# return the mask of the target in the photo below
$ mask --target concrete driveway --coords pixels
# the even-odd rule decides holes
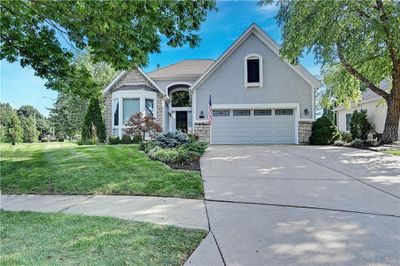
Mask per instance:
[[[201,162],[207,210],[211,229],[211,233],[186,263],[190,265],[314,265],[322,264],[343,265],[358,265],[377,264],[400,265],[400,158],[375,152],[337,147],[299,146],[277,146],[223,145],[210,147]]]

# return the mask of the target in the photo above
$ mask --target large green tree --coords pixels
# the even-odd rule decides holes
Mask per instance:
[[[38,139],[40,132],[37,130],[36,125],[36,121],[34,117],[33,116],[29,116],[27,117],[20,117],[21,125],[21,126],[23,130],[22,138],[24,142],[29,143],[35,142],[39,140]]]
[[[104,143],[106,140],[106,127],[103,118],[100,104],[99,97],[92,97],[89,102],[89,105],[85,115],[82,130],[82,138],[83,142],[86,142],[96,138],[100,143]]]
[[[59,93],[54,105],[50,110],[50,120],[52,125],[55,129],[55,133],[58,138],[68,138],[70,141],[80,135],[83,124],[83,120],[88,106],[88,99],[86,99],[71,93]]]
[[[37,131],[38,131],[38,136],[35,131],[35,135],[39,138],[39,140],[49,135],[50,133],[50,125],[48,119],[41,114],[36,108],[30,105],[22,105],[17,111],[24,129],[25,129],[24,124],[27,120],[28,119],[32,120],[33,121]],[[33,128],[31,131],[34,132]],[[31,141],[26,141],[29,142],[33,142]],[[31,121],[28,122],[31,123]]]
[[[300,58],[305,51],[314,53],[317,61],[323,65],[324,79],[326,90],[324,103],[349,106],[359,101],[362,90],[366,88],[383,97],[388,107],[384,131],[382,137],[384,142],[390,143],[398,139],[398,132],[400,113],[400,2],[395,0],[365,0],[361,1],[349,0],[338,0],[334,1],[318,0],[301,1],[293,0],[278,0],[279,9],[277,17],[278,24],[281,28],[283,41],[281,51],[283,57],[293,63],[298,63]],[[379,86],[383,80],[388,80],[390,84],[388,90]],[[259,4],[275,4],[274,0],[264,0]]]
[[[145,65],[148,60],[148,53],[160,52],[160,43],[164,35],[169,46],[182,46],[187,43],[192,47],[198,45],[200,38],[194,32],[199,30],[201,24],[204,20],[208,11],[215,9],[215,0],[183,1],[121,1],[117,0],[101,1],[74,0],[68,1],[26,0],[2,0],[0,4],[1,19],[0,24],[1,39],[0,44],[0,59],[5,59],[11,62],[19,61],[22,66],[30,65],[34,70],[36,75],[48,81],[46,86],[59,91],[67,91],[72,89],[77,93],[87,96],[92,96],[91,90],[97,83],[92,81],[89,70],[75,62],[74,55],[84,50],[91,50],[93,62],[107,62],[118,70]]]

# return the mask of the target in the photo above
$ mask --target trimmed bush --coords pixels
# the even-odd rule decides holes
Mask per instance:
[[[132,138],[128,135],[124,134],[121,139],[121,144],[131,144],[132,142]]]
[[[93,138],[97,138],[99,143],[104,143],[106,140],[106,127],[102,115],[100,104],[98,97],[94,97],[90,99],[88,108],[85,115],[81,135],[84,142],[86,141],[91,142]]]
[[[111,145],[115,145],[120,144],[120,140],[118,136],[110,136],[108,139],[108,143]]]
[[[141,143],[142,139],[142,136],[139,134],[135,134],[137,135],[134,135],[132,139],[132,143],[137,144]]]
[[[161,161],[162,162],[171,164],[172,163],[176,163],[178,155],[178,151],[176,149],[168,148],[164,149],[158,146],[157,146],[150,150],[148,154],[150,158]]]
[[[187,134],[180,132],[173,132],[175,133],[170,132],[166,132],[158,135],[156,139],[156,144],[161,147],[164,148],[172,148],[177,147],[190,142],[190,140]]]
[[[358,138],[354,139],[351,143],[351,146],[354,147],[359,148],[364,147],[365,143],[365,141],[361,139],[356,139]]]
[[[157,146],[155,142],[153,141],[142,141],[140,144],[139,149],[144,151],[147,155],[148,154],[150,150]]]
[[[340,132],[340,138],[343,142],[348,143],[349,143],[353,140],[352,135],[351,133],[347,132]]]
[[[310,139],[310,144],[319,145],[328,145],[334,143],[335,140],[339,139],[340,135],[336,127],[330,119],[325,116],[322,116],[313,123],[312,128],[312,133]]]
[[[355,110],[352,115],[351,117],[350,126],[350,131],[354,139],[366,139],[366,134],[372,127],[371,123],[368,122],[367,116],[367,112],[368,111],[364,110],[359,111]]]
[[[207,147],[207,144],[202,142],[194,141],[186,144],[185,144],[182,146],[183,148],[189,150],[187,151],[192,151],[198,153],[202,155],[205,151]]]

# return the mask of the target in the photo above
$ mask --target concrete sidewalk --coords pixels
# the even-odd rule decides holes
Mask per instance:
[[[148,222],[166,225],[171,225],[188,228],[208,230],[208,222],[203,200],[198,200],[158,197],[132,196],[97,196],[33,195],[1,195],[0,207],[5,210],[16,211],[56,212],[94,216],[106,216],[129,220]]]

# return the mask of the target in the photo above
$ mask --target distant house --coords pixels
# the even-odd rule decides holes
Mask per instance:
[[[366,90],[362,95],[361,101],[356,105],[353,106],[349,109],[342,107],[336,109],[337,117],[337,126],[340,131],[347,132],[350,130],[350,124],[352,113],[356,110],[366,110],[368,119],[370,123],[374,125],[375,131],[379,133],[383,133],[386,117],[387,110],[387,106],[385,101],[382,97],[375,93],[370,90]],[[388,85],[383,83],[383,87],[384,86]],[[399,131],[399,138],[400,136],[400,129]]]
[[[204,140],[213,144],[268,143],[307,143],[311,130],[311,125],[315,118],[315,109],[314,98],[315,90],[319,88],[320,82],[303,67],[291,65],[279,57],[279,46],[262,30],[257,25],[253,24],[216,60],[184,60],[145,74],[140,68],[123,72],[105,88],[104,93],[106,101],[106,122],[108,135],[116,135],[121,137],[124,133],[124,128],[130,116],[137,112],[142,112],[146,115],[153,115],[162,126],[164,131],[179,131],[196,133]],[[210,94],[212,99],[213,121],[209,123],[208,115]]]

